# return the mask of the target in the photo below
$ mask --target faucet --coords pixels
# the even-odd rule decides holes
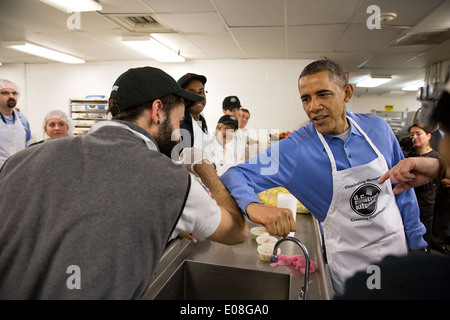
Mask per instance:
[[[283,242],[286,241],[291,241],[295,243],[302,249],[306,263],[306,267],[305,271],[304,282],[302,286],[301,290],[298,294],[298,298],[301,299],[306,300],[308,291],[309,284],[310,262],[309,254],[307,249],[297,238],[293,237],[286,237],[288,238],[283,238],[277,241],[275,245],[274,246],[273,253],[270,258],[271,262],[278,262],[278,257],[277,253],[279,245]]]

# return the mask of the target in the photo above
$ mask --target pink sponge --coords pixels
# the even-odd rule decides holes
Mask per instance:
[[[290,265],[292,264],[296,269],[300,269],[303,273],[305,273],[306,265],[306,261],[303,257],[302,255],[297,255],[291,256],[279,254],[278,257],[278,261],[279,262],[270,264],[271,267],[279,266]],[[315,262],[311,260],[310,263],[310,273],[314,272],[316,267]]]

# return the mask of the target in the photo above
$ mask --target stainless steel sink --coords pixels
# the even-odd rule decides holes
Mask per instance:
[[[153,275],[153,279],[141,298],[146,300],[159,299],[185,299],[210,300],[214,299],[233,300],[241,299],[255,300],[274,299],[297,300],[304,281],[304,273],[291,266],[283,266],[271,267],[269,262],[260,260],[257,251],[257,242],[250,236],[243,244],[231,246],[204,240],[193,243],[185,239],[176,239],[167,247]],[[296,236],[308,249],[311,260],[315,262],[315,272],[310,275],[308,298],[313,300],[330,299],[332,295],[332,287],[328,267],[324,261],[322,248],[321,235],[318,223],[310,214],[297,214],[297,227]],[[303,254],[293,242],[286,242],[281,245],[281,253],[287,255]],[[248,220],[249,228],[258,225]]]
[[[288,300],[290,292],[290,276],[286,274],[282,274],[257,270],[252,270],[211,264],[185,260],[171,276],[168,280],[161,288],[154,299],[175,300],[215,300],[219,299],[224,300],[263,300],[267,299],[278,300]]]

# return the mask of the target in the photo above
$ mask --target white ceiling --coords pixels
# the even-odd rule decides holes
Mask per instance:
[[[338,61],[346,68],[351,83],[367,75],[392,75],[393,81],[376,89],[357,89],[358,94],[376,94],[398,90],[408,82],[424,79],[426,67],[434,63],[450,59],[450,0],[137,0],[99,0],[103,7],[101,12],[81,12],[81,29],[70,30],[66,23],[71,14],[64,13],[37,0],[0,0],[0,42],[25,40],[77,56],[87,61],[144,60],[149,58],[134,51],[121,43],[122,37],[149,34],[151,29],[144,33],[128,30],[112,20],[111,15],[129,15],[150,16],[160,24],[162,29],[155,29],[167,45],[180,52],[187,59],[319,59],[324,57]],[[0,63],[41,63],[49,61],[0,46]],[[365,23],[372,14],[366,12],[370,5],[378,5],[383,13],[396,12],[397,18],[392,21],[381,24],[381,29],[370,30]],[[444,31],[444,38],[435,43],[414,43],[406,45],[394,45],[403,35]]]

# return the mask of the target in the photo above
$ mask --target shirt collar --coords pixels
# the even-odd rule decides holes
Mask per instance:
[[[349,140],[352,135],[363,136],[359,130],[349,121],[347,120],[349,124],[350,128],[350,132],[348,136],[347,141]],[[324,137],[326,142],[329,143],[330,143],[331,140],[336,139],[341,139],[333,135],[327,134],[323,134]],[[359,121],[353,117],[347,111],[346,115],[349,117],[350,117],[357,122]],[[362,125],[358,123],[358,125],[359,125],[361,126]]]

